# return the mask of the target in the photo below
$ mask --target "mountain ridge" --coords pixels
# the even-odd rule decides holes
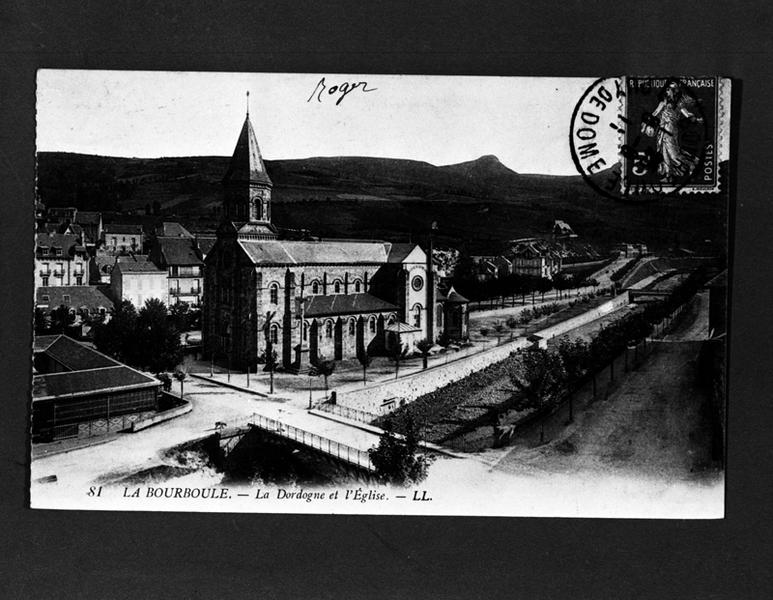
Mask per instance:
[[[725,236],[726,202],[725,197],[661,198],[640,206],[599,196],[580,176],[520,174],[503,165],[495,155],[485,155],[469,161],[437,166],[424,161],[374,157],[321,157],[264,161],[273,185],[273,221],[281,227],[306,229],[327,236],[409,239],[424,234],[431,221],[441,222],[441,236],[452,246],[471,241],[492,247],[514,238],[546,234],[555,219],[564,219],[584,238],[601,245],[623,240],[645,242],[655,247],[668,245],[677,239],[691,242]],[[106,157],[77,153],[39,152],[38,157],[38,195],[47,206],[75,206],[80,209],[140,213],[157,207],[161,216],[200,230],[216,228],[222,199],[222,183],[230,158],[214,156],[147,158]]]

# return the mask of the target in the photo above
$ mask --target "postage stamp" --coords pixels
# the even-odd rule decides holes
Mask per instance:
[[[580,99],[573,114],[571,126],[571,151],[576,167],[590,185],[602,194],[620,199],[645,200],[677,193],[718,193],[722,184],[720,168],[722,157],[726,157],[730,120],[730,80],[719,77],[653,77],[626,76],[596,80]]]

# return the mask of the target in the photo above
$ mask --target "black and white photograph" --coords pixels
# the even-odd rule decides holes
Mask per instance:
[[[37,75],[34,259],[34,342],[32,346],[30,504],[33,509],[266,513],[719,519],[725,515],[727,370],[730,246],[731,80],[711,73],[632,74],[613,77],[519,77],[41,69]]]

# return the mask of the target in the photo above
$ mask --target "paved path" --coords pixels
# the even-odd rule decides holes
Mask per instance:
[[[707,316],[708,308],[704,298],[698,297],[694,302],[692,317],[688,316],[670,336],[671,343],[658,343],[655,353],[636,370],[628,373],[606,399],[600,399],[576,411],[574,424],[562,427],[558,424],[547,424],[551,434],[548,444],[535,447],[516,445],[502,453],[495,468],[512,473],[624,473],[661,479],[692,480],[706,475],[713,480],[719,475],[711,461],[711,428],[703,411],[704,394],[696,385],[696,363],[701,341],[694,341],[693,336]]]

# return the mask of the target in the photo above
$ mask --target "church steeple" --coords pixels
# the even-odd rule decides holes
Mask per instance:
[[[250,119],[248,103],[245,120],[227,171],[223,180],[225,188],[224,216],[226,220],[233,222],[271,223],[271,192],[273,185],[267,173]],[[246,96],[249,102],[249,91]]]

